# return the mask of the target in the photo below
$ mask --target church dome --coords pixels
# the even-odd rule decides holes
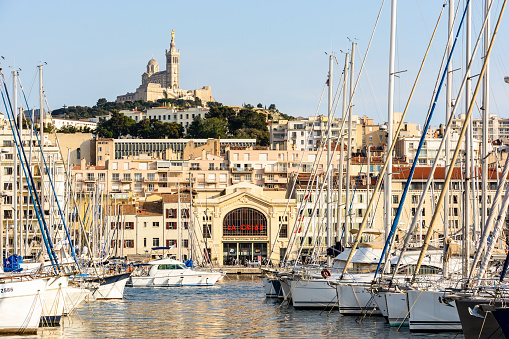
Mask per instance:
[[[157,62],[153,57],[152,59],[150,59],[147,65],[147,73],[151,74],[159,72],[159,66]]]

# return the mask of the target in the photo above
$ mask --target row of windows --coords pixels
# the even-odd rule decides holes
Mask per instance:
[[[165,120],[171,121],[171,114],[167,114],[169,115],[158,115],[148,116],[149,119],[156,119],[160,121],[167,121]],[[191,119],[198,118],[202,118],[202,114],[198,113],[199,114],[192,113],[191,115],[187,113],[185,115],[185,119],[189,120],[191,117]],[[180,120],[184,119],[184,114],[173,114],[173,120],[175,121],[179,120],[177,118],[178,116]],[[205,116],[205,114],[203,114],[203,119]]]
[[[134,248],[135,242],[135,241],[131,239],[127,239],[125,240],[111,240],[111,247],[114,248],[122,248],[120,247],[129,248]],[[177,247],[178,241],[175,239],[166,239],[166,247],[174,246]],[[152,247],[156,247],[160,246],[160,238],[152,238]],[[182,242],[182,247],[187,248],[188,248],[189,244],[189,243],[188,239],[183,239]],[[147,238],[144,238],[143,243],[143,247],[147,247]],[[122,245],[123,242],[123,247]]]

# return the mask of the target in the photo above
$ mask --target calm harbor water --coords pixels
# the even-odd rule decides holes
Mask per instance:
[[[318,337],[341,338],[463,338],[462,334],[418,335],[409,333],[408,329],[395,330],[388,327],[382,317],[365,318],[361,323],[356,317],[341,317],[337,311],[325,312],[310,310],[296,310],[291,307],[282,307],[275,301],[265,299],[261,279],[255,276],[228,276],[213,288],[178,288],[140,289],[125,288],[125,300],[83,303],[72,317],[67,318],[61,328],[40,330],[36,336],[30,336],[26,338],[161,338],[218,337],[305,338]]]

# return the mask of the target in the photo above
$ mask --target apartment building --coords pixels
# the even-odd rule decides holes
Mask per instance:
[[[93,192],[97,183],[105,193],[109,193],[124,197],[128,194],[142,196],[156,192],[161,193],[168,193],[176,189],[179,183],[188,186],[191,181],[194,188],[203,189],[223,189],[230,185],[242,182],[248,182],[263,188],[272,189],[286,189],[290,178],[300,173],[311,173],[315,165],[319,173],[326,171],[327,159],[325,152],[319,153],[312,151],[284,150],[272,150],[262,147],[242,147],[236,146],[226,147],[222,156],[215,154],[222,153],[215,147],[209,148],[210,152],[204,147],[197,146],[200,152],[183,151],[189,159],[183,160],[155,160],[149,156],[127,157],[123,159],[110,159],[97,166],[88,165],[84,159],[80,165],[73,167],[77,192]],[[107,151],[106,147],[111,147],[111,140],[104,141],[100,138],[97,142],[99,154]],[[339,165],[340,154],[337,150],[334,154],[333,166],[336,170]],[[99,147],[105,148],[101,152]]]
[[[488,114],[488,140],[493,141],[499,139],[505,139],[506,142],[509,137],[509,118],[505,118],[499,117],[495,114]],[[483,128],[482,129],[483,122],[481,118],[471,118],[473,129],[473,135],[474,139],[482,140]],[[452,120],[452,128],[459,134],[463,126],[463,123],[465,119],[465,114],[463,113],[456,118]]]
[[[205,119],[205,115],[209,112],[209,108],[199,107],[194,107],[186,109],[178,109],[174,107],[168,107],[165,106],[161,107],[156,107],[148,109],[144,112],[133,110],[122,110],[119,112],[129,117],[138,122],[144,119],[152,119],[170,123],[174,122],[181,125],[184,129],[184,133],[186,133],[188,126],[192,123],[195,118]]]
[[[26,257],[32,257],[39,253],[43,246],[39,221],[31,199],[30,187],[25,175],[28,171],[25,162],[22,167],[18,157],[17,162],[17,172],[15,177],[14,161],[18,154],[17,148],[13,140],[12,131],[8,125],[3,124],[0,128],[0,186],[2,190],[0,208],[0,225],[6,253],[14,253],[14,246],[16,242],[19,253]],[[44,158],[52,180],[51,185],[48,174],[44,174],[44,185],[41,184],[41,153],[38,143],[32,142],[32,152],[30,152],[30,132],[25,130],[22,134],[23,145],[27,158],[31,162],[30,170],[35,184],[35,188],[40,195],[45,217],[48,225],[56,225],[50,229],[55,240],[65,237],[58,207],[64,208],[66,186],[65,186],[64,163],[60,155],[59,148],[54,146],[45,135],[43,144]],[[44,195],[40,192],[44,187]],[[15,209],[15,200],[17,205]]]
[[[170,194],[154,194],[148,197],[147,201],[131,204],[123,204],[111,206],[106,221],[109,242],[107,250],[115,255],[133,258],[174,256],[183,260],[190,258],[203,262],[211,261],[216,264],[230,264],[235,259],[241,261],[267,258],[270,252],[274,252],[274,258],[279,259],[286,249],[289,236],[287,229],[287,222],[281,223],[281,216],[286,209],[289,214],[286,218],[291,218],[296,212],[294,199],[289,205],[284,192],[261,188],[250,183],[243,182],[224,188],[203,190],[197,189],[191,206],[189,191],[174,192]],[[273,242],[277,236],[279,241]]]
[[[320,116],[315,117],[301,118],[294,120],[280,120],[269,125],[270,137],[270,143],[273,149],[286,150],[311,151],[316,150],[316,148],[326,140],[328,131],[328,117]],[[331,126],[331,134],[333,138],[339,138],[339,133],[341,129],[341,121],[338,119],[333,119]],[[354,115],[352,125],[352,149],[357,150],[357,145],[356,137],[357,133],[357,125],[358,117]],[[345,126],[343,131],[347,132],[347,126]]]
[[[406,158],[410,164],[414,161],[420,141],[421,137],[399,137],[396,142],[395,151],[396,157]],[[431,166],[435,160],[439,147],[442,141],[442,138],[432,137],[431,136],[425,138],[418,160],[418,166]],[[449,158],[452,158],[455,150],[455,147],[459,139],[459,135],[454,132],[450,138],[450,151]],[[473,143],[474,155],[474,159],[478,159],[480,154],[480,147],[481,141],[478,139],[474,139]],[[443,167],[445,164],[445,147],[441,152],[438,165]],[[464,162],[465,145],[462,142],[461,149],[463,156],[458,159],[459,162]],[[489,145],[489,149],[491,150],[491,145]]]
[[[107,160],[122,159],[131,156],[137,156],[143,154],[161,158],[165,160],[183,159],[183,153],[186,146],[190,141],[194,143],[194,147],[196,147],[207,144],[207,139],[114,139],[98,138],[96,144],[96,156],[95,165],[104,166]],[[220,139],[220,148],[224,148],[227,146],[256,146],[256,139]]]
[[[180,255],[181,259],[186,260],[191,257],[190,252],[190,246],[192,233],[188,231],[191,220],[189,191],[180,193],[155,195],[151,196],[146,201],[122,204],[112,204],[106,212],[105,223],[108,242],[106,252],[116,256],[126,256],[139,259],[144,257],[153,258],[160,256],[172,255],[176,257]],[[167,247],[167,249],[157,250],[151,250],[158,247]]]

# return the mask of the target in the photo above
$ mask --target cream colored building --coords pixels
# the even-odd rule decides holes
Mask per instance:
[[[0,226],[2,230],[4,248],[9,254],[14,254],[14,228],[18,229],[16,238],[18,253],[25,257],[34,257],[44,246],[41,235],[40,225],[34,205],[31,201],[30,186],[22,168],[28,173],[28,167],[23,160],[24,166],[20,166],[19,156],[17,161],[18,171],[14,178],[14,158],[18,156],[17,148],[13,140],[13,135],[9,123],[0,125],[0,185],[2,194],[0,206]],[[32,155],[30,159],[30,132],[26,130],[22,132],[23,146],[27,160],[31,161],[30,171],[38,195],[46,197],[42,203],[46,222],[54,239],[61,239],[65,236],[58,208],[58,203],[63,210],[65,201],[65,186],[64,163],[60,154],[59,148],[53,145],[45,134],[43,144],[44,158],[52,177],[52,185],[47,174],[44,177],[44,185],[41,185],[41,152],[38,144],[34,143],[32,149]],[[15,223],[14,199],[17,203],[17,219]],[[14,184],[17,188],[16,197],[14,193]],[[41,188],[44,188],[44,194],[41,194]],[[52,186],[56,189],[53,192]],[[22,183],[20,185],[20,175]]]
[[[249,183],[239,183],[223,189],[207,190],[196,189],[196,195],[190,207],[189,192],[157,195],[151,195],[144,203],[118,205],[116,214],[114,209],[108,213],[107,223],[111,236],[109,252],[117,256],[127,256],[132,258],[166,256],[174,256],[184,260],[191,258],[200,262],[212,261],[216,265],[232,264],[235,258],[239,263],[248,260],[261,260],[266,258],[274,248],[272,258],[277,262],[286,250],[288,242],[288,222],[279,220],[288,204],[284,191],[267,190]],[[287,220],[291,220],[296,214],[295,199],[289,205]],[[169,247],[160,250],[156,247]],[[276,239],[280,227],[279,237]]]

